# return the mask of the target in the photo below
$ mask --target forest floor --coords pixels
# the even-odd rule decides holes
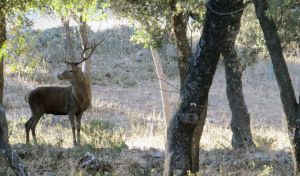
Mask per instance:
[[[98,81],[93,84],[93,98],[92,107],[83,115],[83,145],[73,148],[72,143],[70,125],[67,117],[47,115],[39,123],[37,130],[39,145],[24,145],[25,141],[24,123],[30,117],[30,111],[24,99],[25,92],[42,83],[27,81],[14,75],[9,75],[6,79],[6,106],[8,119],[10,123],[10,140],[17,152],[27,165],[30,175],[71,175],[93,173],[89,171],[78,171],[77,164],[88,152],[94,155],[102,165],[97,168],[99,172],[109,166],[106,175],[162,175],[163,168],[165,135],[165,125],[161,113],[161,105],[157,80],[146,81],[138,85],[126,87],[104,84]],[[252,131],[257,148],[238,150],[233,150],[230,143],[231,138],[230,121],[231,114],[226,97],[226,88],[224,70],[222,63],[220,63],[209,96],[208,114],[204,131],[202,136],[200,156],[201,168],[200,175],[291,175],[293,171],[293,163],[290,144],[288,139],[285,120],[281,105],[276,81],[272,74],[268,73],[268,65],[265,61],[261,61],[244,72],[244,94],[251,118]],[[179,97],[178,93],[170,93],[172,107],[174,112]],[[292,77],[297,76],[296,64],[290,63]],[[299,90],[299,81],[294,79],[295,90]],[[169,81],[179,88],[178,81],[174,79]]]
[[[137,47],[131,48],[122,43],[122,53],[111,55],[105,54],[105,47],[113,47],[106,43],[93,61],[92,107],[84,113],[82,131],[82,146],[73,147],[70,127],[68,117],[64,116],[45,115],[37,126],[38,145],[25,145],[25,132],[24,125],[31,115],[29,108],[23,97],[30,90],[41,85],[68,85],[67,83],[57,80],[55,76],[66,68],[63,63],[47,63],[48,70],[36,73],[31,76],[11,72],[6,69],[4,102],[9,123],[10,137],[10,142],[27,166],[30,175],[85,175],[98,173],[100,175],[162,175],[163,171],[164,151],[166,128],[162,112],[159,88],[149,51]],[[211,176],[220,175],[293,175],[293,160],[291,152],[291,145],[288,138],[286,122],[280,99],[279,90],[268,59],[259,59],[256,63],[250,66],[244,71],[243,84],[245,99],[251,118],[251,125],[256,148],[236,150],[232,149],[230,123],[231,114],[226,95],[226,85],[223,61],[220,61],[209,96],[208,113],[200,144],[200,170],[199,175]],[[296,93],[298,98],[300,87],[300,71],[299,67],[300,59],[287,59],[290,73]],[[163,57],[165,69],[172,85],[179,87],[178,77],[176,72],[177,66],[174,59]],[[178,90],[169,86],[172,113],[175,111],[179,98]],[[10,171],[6,170],[0,171],[0,175]],[[175,53],[175,48],[169,53]]]

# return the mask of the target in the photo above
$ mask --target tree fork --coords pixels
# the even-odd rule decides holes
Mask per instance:
[[[174,175],[186,175],[188,170],[192,170],[192,147],[194,131],[200,120],[200,116],[205,109],[205,105],[207,100],[209,91],[221,52],[226,42],[232,36],[227,29],[238,30],[240,25],[240,21],[242,14],[241,12],[229,15],[219,15],[208,9],[212,8],[217,11],[222,12],[230,12],[243,7],[243,0],[234,1],[230,0],[223,1],[211,0],[207,4],[207,10],[202,35],[199,41],[194,57],[188,60],[188,70],[186,80],[181,91],[181,99],[180,104],[170,122],[167,132],[167,139],[164,172],[165,176]],[[203,128],[204,123],[200,126]]]

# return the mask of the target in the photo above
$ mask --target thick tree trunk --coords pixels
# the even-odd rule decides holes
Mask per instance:
[[[68,60],[73,61],[75,60],[74,47],[73,41],[71,35],[69,20],[69,18],[67,17],[64,18],[64,17],[63,16],[62,21],[65,31],[64,35],[65,37],[65,50],[67,53],[67,58]]]
[[[232,141],[231,141],[233,148],[240,148],[245,147],[254,146],[250,125],[250,116],[248,112],[246,104],[244,100],[242,85],[242,69],[241,64],[238,58],[234,47],[236,34],[234,32],[232,39],[227,41],[227,42],[222,53],[224,57],[226,76],[227,87],[226,88],[227,92],[227,96],[232,114],[231,127],[233,133],[232,137]]]
[[[192,161],[191,152],[195,127],[204,119],[200,119],[201,115],[205,109],[205,105],[207,101],[209,91],[221,52],[224,48],[224,44],[232,37],[232,31],[238,31],[240,26],[240,21],[242,13],[237,13],[230,15],[222,16],[214,13],[207,8],[204,26],[202,35],[197,47],[197,50],[193,59],[189,60],[188,70],[186,80],[181,91],[181,102],[175,114],[171,120],[167,132],[167,139],[165,161],[165,168],[164,175],[186,175],[188,170],[191,170],[193,165]],[[238,1],[226,0],[223,1],[211,0],[207,3],[211,8],[217,11],[222,12],[234,11],[243,7],[243,3],[242,0]]]
[[[82,49],[84,49],[84,47],[88,47],[89,43],[88,38],[88,29],[87,22],[83,20],[83,18],[84,17],[80,16],[79,21],[79,32],[80,36],[81,44]],[[82,63],[82,69],[83,73],[84,73],[88,76],[90,77],[91,72],[91,68],[92,60],[90,59],[87,60]],[[84,57],[86,54],[87,53],[84,53]]]
[[[187,14],[181,13],[177,13],[176,10],[176,1],[172,1],[171,4],[171,10],[172,10],[174,14],[173,15],[172,24],[176,40],[176,44],[179,57],[178,60],[179,69],[180,77],[180,85],[181,89],[186,79],[187,69],[188,63],[187,65],[188,58],[190,58],[192,53],[191,48],[187,35],[187,25],[189,17],[189,15]],[[201,115],[200,116],[199,122],[197,126],[195,127],[193,135],[191,152],[192,166],[191,171],[194,173],[198,171],[199,169],[199,155],[200,141],[207,113],[207,103],[206,103]]]
[[[298,137],[300,133],[299,124],[297,129],[295,131],[296,125],[296,120],[300,119],[299,114],[299,106],[297,103],[295,94],[294,89],[291,82],[287,66],[284,57],[280,39],[278,35],[276,25],[273,19],[269,15],[265,14],[268,9],[268,2],[265,0],[253,0],[255,7],[256,15],[258,19],[263,32],[267,47],[272,60],[273,68],[280,91],[280,95],[283,107],[286,117],[288,125],[290,141],[295,148],[296,159],[297,163],[296,162],[297,171],[300,171],[300,148],[297,146],[300,146],[300,138]]]
[[[157,48],[151,46],[150,48],[153,60],[155,65],[156,71],[159,81],[160,90],[161,94],[163,109],[163,110],[166,126],[168,126],[170,119],[170,111],[169,96],[167,91],[168,89],[167,82],[165,81],[166,79],[166,77],[163,71],[163,69],[160,60],[159,54],[157,50]]]
[[[7,123],[4,109],[1,106],[0,109],[0,152],[0,157],[3,157],[7,165],[13,170],[16,175],[21,176],[26,176],[27,174],[27,172],[24,164],[21,159],[20,159],[16,153],[11,147],[8,142],[8,127]]]
[[[6,40],[6,21],[5,16],[1,10],[0,11],[0,45],[2,49],[2,46]],[[3,105],[3,98],[4,82],[4,70],[3,61],[4,57],[1,57],[0,60],[0,105]]]

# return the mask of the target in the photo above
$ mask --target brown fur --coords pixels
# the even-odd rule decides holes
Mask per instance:
[[[32,114],[31,118],[27,121],[25,125],[26,131],[26,143],[29,144],[29,131],[32,131],[33,138],[35,143],[36,143],[35,127],[42,116],[44,114],[65,115],[69,115],[69,119],[71,124],[73,136],[73,141],[75,145],[80,142],[80,131],[81,117],[84,111],[89,107],[91,100],[91,91],[90,82],[86,75],[75,65],[69,64],[71,66],[71,70],[64,71],[62,74],[58,75],[58,78],[62,80],[67,80],[71,82],[71,86],[67,87],[50,86],[44,87],[39,87],[29,92],[25,97],[25,99],[29,104]],[[77,130],[77,142],[75,135],[75,127]]]

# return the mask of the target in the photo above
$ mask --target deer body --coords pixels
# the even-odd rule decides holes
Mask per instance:
[[[26,143],[29,144],[29,133],[31,129],[34,142],[36,144],[36,139],[35,128],[38,122],[43,114],[68,115],[71,124],[73,137],[73,143],[75,146],[78,142],[80,145],[80,134],[81,118],[84,111],[88,108],[91,103],[91,83],[89,77],[83,73],[77,65],[89,59],[96,48],[104,39],[100,43],[96,44],[94,40],[94,45],[88,48],[85,45],[83,51],[81,54],[81,61],[77,62],[68,62],[65,57],[65,63],[72,68],[65,71],[59,75],[58,74],[58,79],[69,81],[71,84],[71,86],[67,87],[47,86],[49,87],[39,87],[29,92],[26,97],[26,101],[28,101],[32,114],[31,118],[25,123],[26,139]],[[86,56],[86,53],[90,48],[91,50],[90,54]],[[76,140],[75,130],[77,130],[77,138]]]
[[[44,87],[39,87],[31,91],[27,95],[26,100],[28,101],[32,114],[31,118],[27,121],[25,125],[26,131],[26,143],[29,143],[29,133],[31,129],[32,134],[35,144],[36,140],[35,128],[38,122],[43,114],[68,115],[71,124],[73,136],[73,141],[74,145],[80,142],[80,132],[81,118],[83,113],[89,106],[91,102],[91,84],[88,78],[80,69],[80,68],[75,65],[70,64],[71,70],[64,71],[62,74],[58,75],[58,78],[62,80],[67,80],[71,82],[71,86],[67,87],[50,86]],[[75,128],[77,131],[77,141],[75,134]]]
[[[31,91],[28,95],[27,100],[31,109],[35,109],[41,113],[59,115],[68,115],[68,112],[70,108],[71,91],[71,87],[59,87],[49,86],[47,87],[39,87]]]

